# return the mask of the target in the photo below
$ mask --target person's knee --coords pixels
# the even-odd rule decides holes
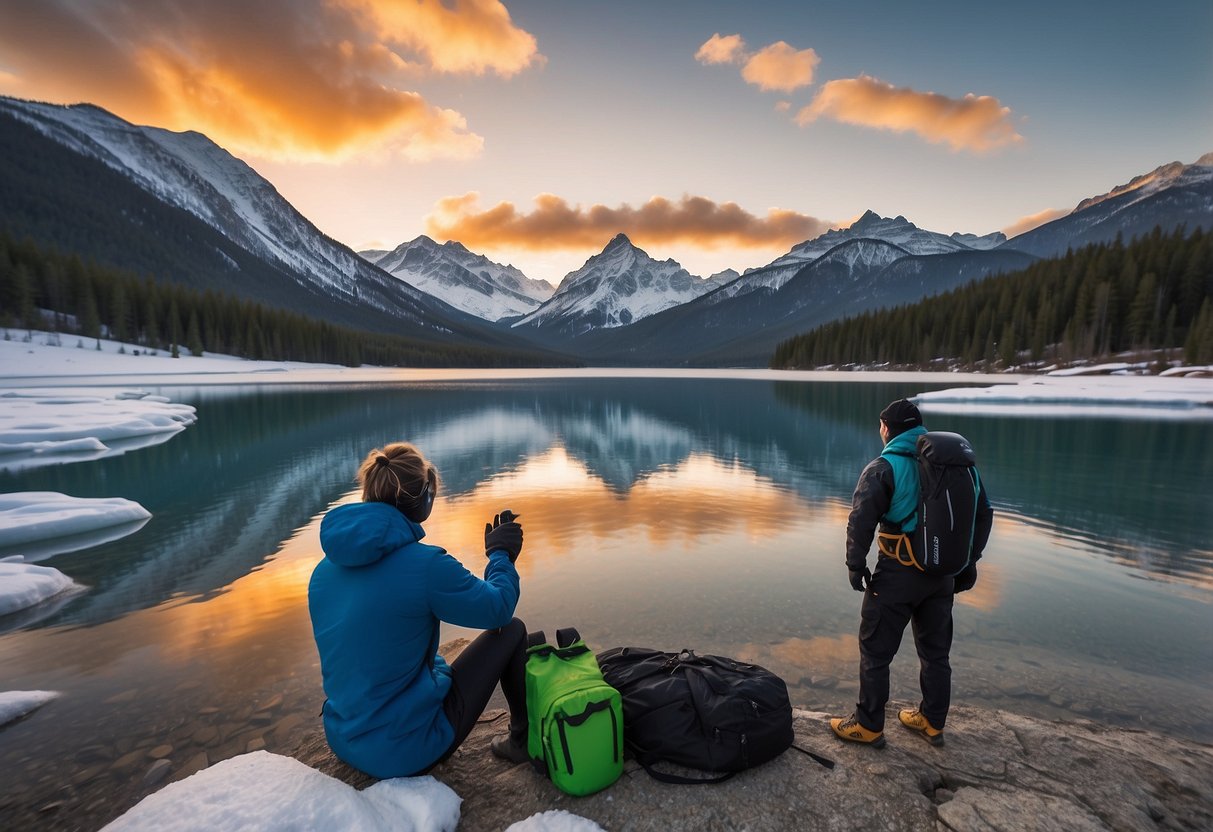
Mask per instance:
[[[514,616],[508,624],[501,628],[502,634],[511,640],[516,639],[525,642],[527,635],[526,624],[520,619]]]

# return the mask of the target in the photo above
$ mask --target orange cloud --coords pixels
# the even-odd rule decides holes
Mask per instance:
[[[826,83],[813,101],[796,115],[796,120],[802,127],[824,116],[844,123],[902,132],[913,132],[934,143],[948,143],[955,151],[987,152],[1024,141],[1011,123],[1011,110],[993,97],[968,94],[963,99],[954,99],[932,92],[922,93],[909,88],[899,88],[875,78],[864,75],[857,78],[836,80]]]
[[[1009,238],[1019,235],[1051,221],[1067,215],[1069,211],[1062,209],[1046,209],[1039,212],[1022,217],[1010,225],[1002,229],[1003,233]]]
[[[759,87],[763,91],[775,90],[789,92],[812,83],[815,69],[821,59],[813,49],[797,50],[782,40],[762,48],[747,60],[742,70],[742,76],[746,82]]]
[[[483,143],[458,112],[431,105],[420,93],[403,88],[399,81],[428,71],[512,74],[541,59],[531,35],[513,25],[499,0],[419,0],[401,5],[377,0],[234,0],[139,2],[104,0],[81,4],[65,0],[7,0],[0,42],[7,76],[0,76],[0,91],[64,103],[88,100],[131,120],[176,129],[198,129],[229,148],[266,157],[332,161],[367,152],[394,152],[415,160],[468,157],[479,153]]]
[[[715,33],[710,39],[700,46],[695,55],[696,60],[704,64],[723,64],[740,62],[745,56],[745,42],[739,34],[735,34],[722,37],[719,33]]]
[[[765,217],[755,216],[732,202],[718,203],[700,196],[685,196],[676,201],[657,196],[640,206],[570,205],[562,198],[548,193],[535,197],[535,209],[529,213],[520,212],[510,201],[480,211],[479,194],[473,192],[440,200],[426,220],[427,232],[437,239],[455,239],[471,247],[507,246],[531,250],[600,248],[615,234],[623,232],[639,245],[682,243],[709,249],[727,246],[758,248],[789,245],[814,237],[833,227],[832,223],[788,210],[770,209]]]
[[[741,74],[745,81],[765,91],[775,90],[789,92],[812,83],[815,69],[821,59],[813,49],[798,50],[781,40],[762,48],[756,53],[747,52],[744,40],[738,33],[723,37],[717,33],[697,49],[695,59],[706,65],[717,64],[743,63]]]

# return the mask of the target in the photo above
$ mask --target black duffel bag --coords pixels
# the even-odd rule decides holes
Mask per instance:
[[[715,656],[699,656],[689,650],[671,654],[647,648],[623,647],[604,651],[596,656],[606,681],[622,695],[626,745],[640,764],[658,780],[671,783],[718,783],[738,772],[771,760],[793,745],[792,712],[786,685],[781,678],[761,667]],[[709,779],[688,778],[655,771],[652,765],[661,761],[723,774]]]

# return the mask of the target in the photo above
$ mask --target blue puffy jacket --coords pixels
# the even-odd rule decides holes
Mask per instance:
[[[378,779],[412,775],[432,765],[449,747],[455,734],[441,707],[451,684],[450,668],[437,653],[440,620],[461,626],[484,629],[500,627],[511,621],[519,596],[519,575],[504,550],[491,552],[482,581],[441,548],[420,543],[424,530],[389,504],[373,502],[347,504],[331,510],[321,523],[320,538],[325,556],[315,568],[309,584],[309,611],[320,657],[326,701],[322,712],[327,740],[337,757]]]

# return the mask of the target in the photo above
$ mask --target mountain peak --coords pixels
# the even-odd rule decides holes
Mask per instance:
[[[622,232],[621,232],[614,236],[604,249],[605,251],[625,246],[632,247],[632,243],[626,234]]]
[[[852,228],[860,228],[868,226],[883,219],[880,215],[868,208],[863,215],[850,226]]]
[[[1213,166],[1213,152],[1204,154],[1193,163],[1197,166]]]

